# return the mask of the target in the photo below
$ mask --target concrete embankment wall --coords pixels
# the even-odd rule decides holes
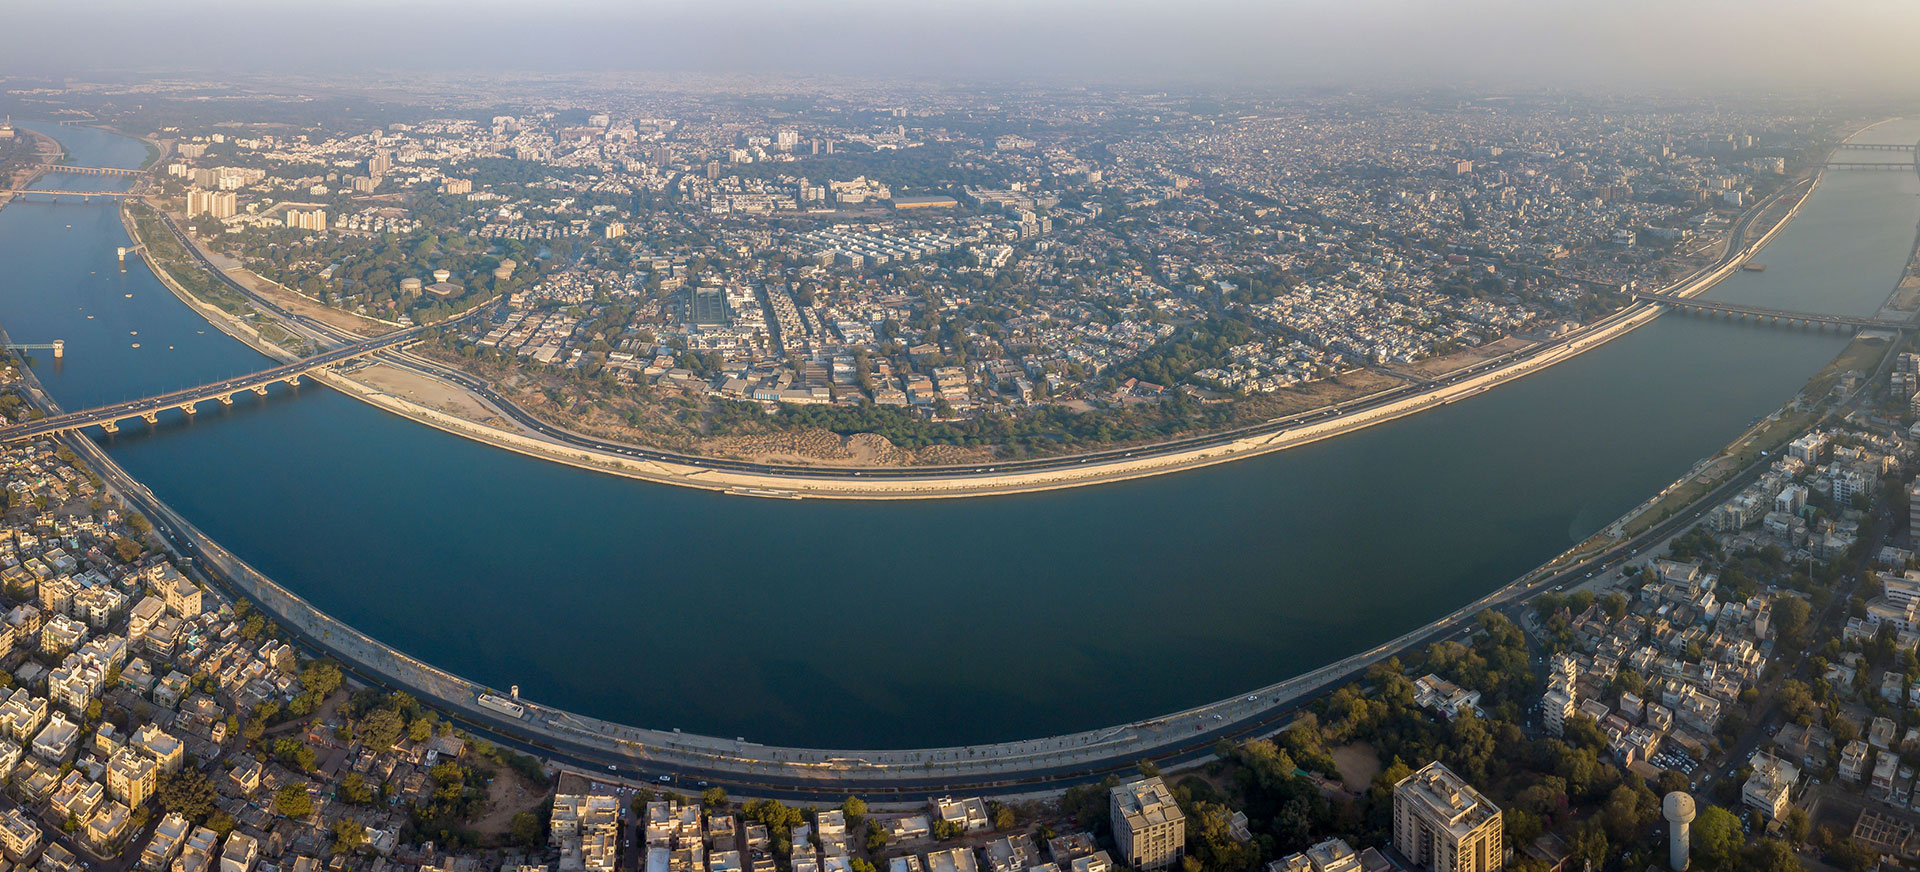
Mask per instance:
[[[1219,719],[1228,723],[1253,718],[1344,678],[1472,615],[1483,608],[1525,590],[1518,581],[1382,646],[1248,694],[1148,721],[1046,739],[957,748],[873,751],[836,751],[777,747],[623,726],[529,703],[524,718],[511,718],[477,703],[481,693],[498,692],[410,657],[341,622],[254,570],[155,499],[150,507],[173,528],[192,537],[212,569],[282,623],[364,673],[415,689],[433,702],[476,723],[618,760],[652,761],[734,775],[744,780],[775,777],[848,784],[913,776],[985,783],[1012,780],[1024,772],[1147,756],[1184,740]],[[1153,459],[1125,474],[1142,475],[1229,459],[1317,440],[1360,426],[1405,415],[1567,359],[1658,317],[1659,308],[1650,306],[1628,312],[1559,348],[1425,397],[1413,398],[1344,420],[1326,422],[1181,457]],[[566,462],[566,448],[463,421],[328,373],[326,381],[373,404],[450,431]],[[196,300],[157,269],[172,291],[226,332],[280,359],[287,354],[226,313]],[[96,448],[88,454],[124,490],[143,490]],[[1697,293],[1737,267],[1738,256],[1728,266],[1688,280],[1679,293]],[[1042,472],[1019,481],[1034,488],[1066,485],[1074,477]],[[600,468],[589,452],[577,452],[580,464]],[[608,458],[631,468],[651,465],[625,458]],[[1748,248],[1755,251],[1778,231],[1777,227]],[[762,484],[789,485],[783,479]]]

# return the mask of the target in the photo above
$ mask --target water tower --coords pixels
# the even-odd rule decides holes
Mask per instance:
[[[1676,872],[1684,872],[1689,866],[1690,843],[1689,826],[1695,815],[1695,803],[1689,794],[1676,790],[1666,795],[1663,802],[1663,815],[1670,828],[1670,868]]]

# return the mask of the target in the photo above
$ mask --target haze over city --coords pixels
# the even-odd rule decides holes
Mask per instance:
[[[0,10],[0,713],[0,872],[1859,872],[1920,866],[1920,51],[1920,4],[1890,0],[1285,0],[313,1],[109,0]]]
[[[1526,0],[1200,0],[1196,2],[888,2],[841,0],[827,2],[566,0],[536,4],[501,0],[274,4],[201,0],[170,4],[106,0],[86,4],[86,51],[57,39],[16,41],[2,63],[9,72],[67,74],[85,70],[177,69],[300,75],[373,69],[503,71],[663,70],[720,73],[834,74],[984,81],[1330,87],[1387,86],[1711,89],[1828,88],[1881,93],[1920,77],[1909,36],[1920,29],[1920,8],[1901,0],[1632,0],[1586,3]],[[7,14],[16,32],[56,34],[75,23],[73,6],[20,3]],[[217,52],[194,49],[210,27],[224,35]]]

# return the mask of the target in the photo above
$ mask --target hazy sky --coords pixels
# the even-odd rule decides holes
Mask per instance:
[[[85,0],[78,4],[7,3],[10,31],[0,73],[77,73],[95,69],[172,68],[246,72],[337,72],[357,69],[666,70],[893,75],[961,80],[1043,79],[1067,82],[1231,82],[1316,85],[1426,83],[1497,87],[1553,85],[1588,87],[1763,87],[1799,83],[1842,89],[1904,90],[1920,86],[1920,3],[1915,0],[1266,0],[1026,0],[624,0],[309,0],[297,3],[224,0]]]

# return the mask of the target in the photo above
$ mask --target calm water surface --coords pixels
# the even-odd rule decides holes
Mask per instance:
[[[783,743],[837,746],[912,746],[1015,738],[1107,725],[1232,695],[1375,645],[1480,596],[1604,526],[1786,400],[1845,344],[1841,336],[1670,316],[1571,362],[1445,408],[1300,449],[1173,476],[1038,495],[901,503],[787,502],[724,496],[597,475],[489,448],[397,418],[313,384],[141,432],[129,427],[107,445],[118,462],[223,545],[326,610],[409,653],[496,687],[517,683],[529,698],[628,723]],[[49,391],[71,410],[262,369],[269,361],[201,321],[137,263],[120,273],[113,252],[126,239],[111,205],[16,203],[0,211],[0,318],[17,342],[67,340],[67,360],[38,367]],[[1907,174],[1835,172],[1761,259],[1768,271],[1736,275],[1712,293],[1720,298],[1835,313],[1871,314],[1899,275],[1920,218],[1920,180]],[[85,165],[137,165],[146,152],[139,142],[89,129],[46,127]],[[1876,128],[1871,141],[1913,142],[1920,123]],[[100,187],[102,179],[52,175],[45,185]]]

